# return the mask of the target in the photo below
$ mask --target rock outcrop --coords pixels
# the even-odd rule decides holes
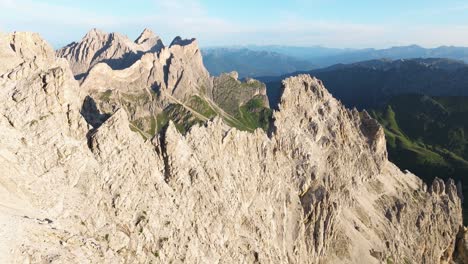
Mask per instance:
[[[468,230],[466,227],[462,227],[464,228],[461,228],[457,238],[458,238],[458,241],[456,247],[455,259],[456,263],[468,263]]]
[[[462,221],[460,199],[454,183],[436,180],[430,188],[414,175],[402,172],[387,160],[384,135],[369,116],[345,108],[329,94],[320,81],[307,75],[302,75],[285,80],[282,99],[269,135],[260,128],[251,133],[227,126],[222,118],[217,117],[200,125],[195,125],[183,136],[172,121],[151,139],[145,139],[133,128],[128,111],[117,105],[98,127],[91,127],[79,113],[89,90],[80,88],[65,60],[55,58],[52,49],[35,34],[15,33],[1,37],[0,110],[0,258],[3,262],[108,263],[300,263],[451,263]],[[136,68],[149,69],[173,47],[156,54],[148,54],[130,68],[116,72],[138,83]],[[115,82],[92,77],[97,64],[87,77],[99,82]],[[180,64],[180,76],[187,76],[188,66]],[[181,53],[183,58],[198,56],[191,53]],[[204,80],[203,70],[200,76],[192,75],[197,80]],[[178,41],[177,46],[192,44]],[[121,89],[133,89],[122,85]]]
[[[143,53],[152,52],[157,52],[164,47],[162,42],[159,37],[149,30],[145,29],[134,43],[125,36],[118,33],[112,33],[108,34],[97,29],[93,29],[86,34],[80,42],[74,42],[57,51],[57,56],[65,58],[70,62],[70,67],[77,79],[83,78],[90,68],[101,62],[105,62],[111,67],[115,69],[120,69],[127,68],[140,58]]]
[[[134,129],[139,130],[144,137],[150,138],[167,123],[157,122],[158,117],[176,122],[180,130],[185,130],[195,123],[202,123],[216,115],[220,116],[230,124],[239,128],[252,131],[258,127],[264,127],[270,113],[265,85],[255,80],[240,81],[226,76],[211,77],[204,66],[200,51],[196,39],[183,39],[177,36],[168,47],[164,47],[159,39],[150,30],[145,30],[134,43],[116,33],[106,34],[96,30],[91,30],[80,43],[71,43],[72,49],[65,47],[57,52],[58,56],[68,60],[75,74],[87,73],[81,78],[81,88],[88,97],[82,111],[86,118],[94,127],[98,127],[104,120],[118,108],[126,110]],[[240,112],[242,106],[253,115],[254,119],[262,119],[257,124]],[[130,55],[133,63],[124,69],[118,69],[112,65],[126,65],[128,61]],[[247,107],[249,102],[256,107]],[[109,43],[108,39],[116,39]],[[101,118],[95,118],[98,114]]]

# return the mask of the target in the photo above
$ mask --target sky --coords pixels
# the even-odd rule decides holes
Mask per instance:
[[[81,39],[93,27],[109,32],[119,32],[127,35],[134,40],[144,28],[149,28],[162,37],[163,41],[168,45],[175,36],[186,38],[196,37],[202,47],[214,46],[255,45],[322,46],[340,48],[384,48],[394,46],[417,44],[426,47],[434,47],[443,45],[468,46],[468,1],[414,0],[274,0],[139,0],[126,1],[116,0],[0,0],[0,32],[23,31],[38,32],[56,48]]]

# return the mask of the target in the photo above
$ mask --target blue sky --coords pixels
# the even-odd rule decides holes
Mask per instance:
[[[146,27],[151,29],[162,37],[165,43],[169,43],[177,35],[188,38],[197,37],[202,46],[258,44],[256,45],[283,45],[306,46],[318,45],[343,48],[359,48],[370,47],[381,48],[399,45],[418,44],[427,47],[445,45],[468,46],[468,1],[404,0],[383,1],[375,0],[288,0],[241,0],[233,1],[211,0],[144,0],[138,1],[78,0],[0,0],[0,31],[33,31],[38,32],[57,47],[80,39],[90,29],[95,27],[109,32],[118,31],[134,39]]]

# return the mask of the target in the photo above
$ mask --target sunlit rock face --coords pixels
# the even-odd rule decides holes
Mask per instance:
[[[212,79],[200,64],[201,56],[191,41],[176,40],[170,47],[145,54],[129,68],[116,70],[105,64],[93,66],[80,86],[73,76],[89,69],[90,61],[84,58],[78,67],[56,57],[52,48],[35,33],[14,33],[0,37],[0,211],[0,260],[7,263],[42,262],[69,263],[332,263],[450,263],[456,246],[459,260],[464,257],[462,236],[461,200],[453,182],[435,181],[429,188],[415,175],[402,172],[387,160],[383,130],[365,113],[348,110],[329,94],[320,81],[305,74],[283,80],[284,90],[278,112],[274,112],[271,130],[240,131],[225,123],[222,117],[215,117],[181,134],[172,120],[163,130],[151,137],[144,137],[132,127],[132,113],[118,104],[106,118],[82,115],[83,101],[104,86],[129,92],[156,75],[169,59],[177,83],[169,77],[161,89],[167,89],[166,97],[182,101],[196,89],[186,83],[206,84],[206,98],[210,98]],[[147,48],[157,43],[147,31],[135,44]],[[100,120],[99,126],[86,120]]]

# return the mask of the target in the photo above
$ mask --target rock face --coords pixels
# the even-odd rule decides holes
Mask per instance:
[[[468,263],[468,230],[465,226],[464,228],[461,228],[458,236],[458,240],[455,257],[455,261],[458,263]]]
[[[180,130],[185,130],[193,124],[205,122],[215,115],[220,116],[230,124],[239,128],[252,131],[258,127],[264,127],[264,120],[270,113],[265,85],[253,80],[242,83],[235,78],[211,77],[204,66],[199,47],[195,39],[185,40],[177,36],[168,47],[164,47],[159,39],[150,30],[145,30],[134,43],[116,33],[106,34],[96,30],[91,30],[80,43],[73,43],[57,52],[57,55],[68,60],[75,75],[86,73],[81,79],[81,88],[88,97],[83,106],[82,112],[90,124],[97,127],[118,108],[126,110],[132,126],[149,139],[166,124],[157,120],[173,120]],[[123,69],[116,69],[115,65],[125,66],[131,57],[132,65]],[[241,113],[242,106],[250,116]],[[259,119],[259,124],[249,121],[253,118],[255,120]],[[254,108],[248,107],[254,102],[256,103]]]
[[[105,62],[115,69],[123,69],[133,64],[143,53],[150,52],[156,52],[163,48],[164,46],[160,38],[146,28],[134,43],[126,37],[118,33],[112,33],[108,34],[97,29],[93,29],[85,35],[83,39],[79,43],[75,42],[57,51],[57,56],[65,58],[70,62],[70,67],[75,75],[79,79],[83,77],[88,71],[93,66],[100,62]]]
[[[203,125],[195,125],[183,136],[173,122],[151,139],[146,140],[132,128],[128,111],[117,107],[97,128],[87,124],[80,111],[89,90],[80,88],[65,60],[55,58],[52,49],[35,34],[16,33],[1,36],[0,109],[0,237],[0,258],[1,262],[110,263],[217,263],[451,263],[462,220],[460,199],[454,183],[437,180],[429,188],[415,175],[403,173],[387,160],[384,135],[370,117],[345,108],[329,94],[320,81],[307,75],[290,78],[283,82],[284,90],[279,111],[275,113],[271,134],[258,129],[251,133],[231,128],[219,116]],[[137,67],[150,68],[160,58],[153,54],[146,54],[137,64],[118,73],[129,77]],[[191,45],[178,41],[176,45]],[[192,76],[202,81],[204,76]],[[184,53],[187,58],[194,53]]]

